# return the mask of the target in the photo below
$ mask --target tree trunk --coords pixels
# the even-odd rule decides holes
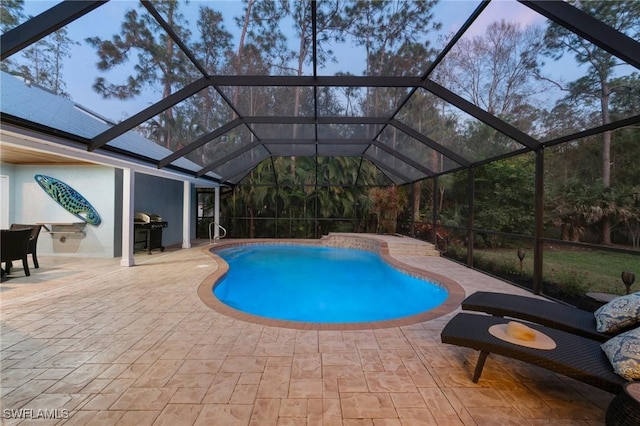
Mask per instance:
[[[306,32],[304,27],[302,27],[300,37],[298,62],[297,75],[302,77],[303,71],[303,66],[306,55],[307,50],[305,44],[305,34]],[[295,92],[294,109],[293,113],[294,117],[298,117],[299,113],[300,105],[300,86],[295,86]],[[292,176],[292,179],[295,179],[296,161],[296,157],[292,155],[291,160],[290,168]],[[294,123],[293,128],[293,140],[297,139],[298,135],[299,128],[297,123]]]
[[[164,77],[163,99],[165,99],[171,95],[171,76],[173,72],[172,65],[174,46],[172,37],[167,37],[166,48],[168,68],[167,73]],[[165,110],[165,118],[166,122],[164,123],[165,147],[173,151],[172,142],[171,128],[173,120],[173,108],[170,107]],[[174,9],[170,8],[168,12],[168,24],[173,26],[173,15]]]
[[[420,181],[413,184],[413,223],[420,221],[420,212],[421,190],[422,186]]]
[[[607,189],[611,187],[611,159],[610,155],[611,147],[611,131],[607,131],[602,134],[603,141],[602,152],[602,177],[604,188]],[[601,104],[602,116],[602,124],[605,125],[610,122],[609,111],[609,100],[610,90],[606,81],[602,81],[602,88]],[[601,244],[606,245],[611,245],[611,222],[607,212],[601,222]]]
[[[249,208],[249,238],[255,238],[255,223],[253,211],[253,208]]]
[[[251,13],[251,9],[255,1],[256,0],[248,0],[247,6],[240,38],[239,40],[237,53],[236,60],[236,71],[237,75],[241,75],[242,56],[242,52],[244,48],[244,44],[250,20]],[[239,87],[235,87],[234,91],[233,104],[237,106],[239,95]],[[234,113],[234,117],[232,118],[236,118]]]

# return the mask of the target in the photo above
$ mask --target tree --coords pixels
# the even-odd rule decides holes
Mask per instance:
[[[17,26],[24,21],[25,17],[23,10],[24,8],[24,0],[4,0],[0,2],[0,29],[3,34]],[[10,73],[16,69],[12,58],[7,58],[0,62],[0,70]]]
[[[580,104],[586,108],[597,108],[602,125],[611,123],[610,110],[611,97],[616,93],[623,94],[627,89],[626,85],[618,85],[614,78],[614,70],[623,63],[612,54],[588,42],[569,30],[553,23],[547,28],[544,40],[546,54],[556,60],[568,53],[573,55],[578,64],[587,66],[585,75],[570,83],[568,89],[569,93],[568,100]],[[640,4],[636,0],[608,2],[583,1],[573,0],[570,3],[586,12],[615,29],[626,34],[635,39],[640,38]],[[601,179],[605,189],[611,187],[611,131],[602,133],[601,165]],[[611,244],[611,218],[605,216],[601,222],[601,244]]]
[[[241,31],[236,54],[231,63],[234,68],[233,72],[238,75],[253,75],[268,74],[275,66],[283,67],[286,60],[286,38],[281,29],[281,21],[286,14],[287,9],[285,0],[271,1],[243,0],[244,5],[244,16],[234,18]],[[236,86],[233,97],[233,103],[237,105],[241,91]],[[261,68],[257,70],[247,65],[253,62],[259,63]],[[260,56],[259,60],[247,58],[247,55]]]
[[[633,249],[640,249],[640,185],[635,187],[627,187],[622,198],[622,205],[619,211],[619,216],[624,225],[630,240],[631,240]]]
[[[2,71],[21,75],[24,79],[47,89],[60,96],[69,97],[65,90],[66,86],[63,76],[63,59],[70,57],[71,46],[78,43],[69,38],[66,28],[63,28],[21,50],[19,56],[4,60],[0,66]],[[0,4],[0,27],[4,33],[18,25],[26,18],[23,11],[24,5],[24,0],[3,0]]]
[[[23,12],[24,4],[24,0],[3,0],[0,4],[0,30],[4,33],[20,24],[24,20],[25,16]]]
[[[310,62],[310,51],[312,47],[312,27],[311,22],[312,12],[312,2],[307,0],[294,1],[293,4],[285,3],[288,13],[293,17],[295,35],[298,40],[298,51],[290,51],[290,57],[297,62],[293,72],[295,76],[302,76],[304,73],[303,68],[304,64]],[[298,117],[301,107],[301,92],[302,88],[298,86],[294,88],[295,94],[292,115]],[[326,55],[323,51],[324,38],[321,36],[317,39],[318,53],[317,59],[320,63],[325,60]],[[317,22],[321,23],[320,28],[316,27],[316,34],[321,35],[324,30],[323,21],[324,14],[321,13]],[[299,125],[295,123],[292,127],[292,138],[296,139],[298,137]],[[295,157],[291,157],[291,173],[295,175],[296,169],[296,164]]]
[[[437,2],[432,0],[416,2],[405,0],[391,2],[387,1],[358,1],[345,5],[343,17],[345,30],[353,39],[356,44],[365,48],[366,60],[366,67],[364,71],[366,75],[375,75],[373,68],[378,62],[375,57],[376,53],[385,53],[392,52],[403,45],[421,42],[427,46],[428,42],[422,38],[431,29],[438,29],[441,25],[433,22],[433,8]]]
[[[345,6],[341,26],[343,32],[351,37],[357,45],[364,47],[366,63],[364,71],[365,75],[408,75],[419,76],[423,74],[435,54],[425,37],[428,31],[440,29],[440,24],[433,21],[433,9],[436,1],[398,1],[394,2],[382,1],[358,1]],[[389,88],[367,88],[360,105],[359,109],[363,115],[387,115],[393,112],[407,93],[407,89]],[[407,150],[411,150],[410,144],[399,143],[399,131],[393,126],[382,136],[388,138],[383,142],[407,155]],[[417,196],[412,199],[415,220],[418,216],[420,208],[420,187],[418,183],[414,191]],[[420,111],[416,111],[418,117],[411,117],[412,122],[419,122]],[[418,161],[426,160],[419,155]]]
[[[419,1],[400,0],[398,1],[357,1],[349,4],[343,9],[342,25],[346,34],[351,37],[355,45],[364,47],[366,64],[364,71],[364,75],[384,75],[384,71],[392,71],[388,67],[393,67],[394,75],[410,75],[410,71],[419,69],[421,74],[426,68],[429,57],[423,55],[429,53],[429,44],[424,35],[431,29],[436,30],[440,28],[440,24],[433,21],[433,11],[436,1],[431,0]],[[387,99],[390,90],[372,90],[367,87],[362,110],[365,115],[378,115],[387,113],[383,104]],[[393,89],[395,96],[401,96],[406,92]],[[422,51],[418,51],[416,45],[422,45]],[[406,59],[404,64],[400,65],[401,59]]]
[[[535,96],[544,89],[536,80],[530,70],[541,50],[539,41],[542,37],[541,29],[535,26],[522,27],[518,24],[502,20],[489,25],[484,35],[466,39],[461,39],[447,56],[440,68],[439,79],[446,82],[446,86],[488,112],[514,125],[524,131],[530,131],[535,117],[531,105]]]
[[[137,59],[132,72],[124,82],[116,83],[107,81],[104,77],[97,77],[93,86],[94,90],[105,98],[129,99],[139,95],[147,86],[151,86],[159,81],[162,88],[162,97],[166,98],[177,88],[183,87],[189,80],[188,65],[190,61],[158,23],[150,14],[133,9],[126,13],[119,34],[114,35],[111,40],[103,40],[98,37],[86,38],[87,43],[96,48],[99,59],[97,66],[100,71],[108,71],[118,66],[128,63],[135,52]],[[179,2],[175,0],[162,0],[153,3],[157,10],[163,15],[167,22],[183,40],[189,40],[190,34],[183,16],[179,11]],[[160,115],[157,121],[160,127],[156,142],[171,149],[176,147],[178,141],[172,140],[171,129],[174,118],[173,109],[169,108]]]
[[[387,188],[373,188],[369,190],[369,196],[372,201],[372,212],[375,216],[377,220],[377,232],[390,234],[394,234],[396,230],[396,221],[399,214],[405,207],[407,202],[407,197],[403,189],[396,186],[392,186]]]
[[[210,74],[215,75],[221,73],[226,62],[230,59],[232,48],[232,36],[224,27],[224,19],[221,13],[205,6],[200,6],[198,13],[199,17],[196,26],[199,31],[200,37],[193,45],[194,52],[203,65]]]
[[[232,36],[224,27],[223,17],[221,13],[205,6],[201,6],[198,11],[197,27],[199,36],[192,46],[192,52],[210,75],[223,74],[228,62],[232,56]],[[185,102],[190,111],[186,111],[188,117],[193,117],[194,127],[199,132],[184,140],[192,140],[206,132],[210,132],[232,120],[232,110],[220,95],[212,88],[208,88],[191,97]],[[202,165],[206,165],[211,158],[217,158],[213,155],[218,149],[217,142],[206,144],[198,153],[191,154],[191,159]],[[234,131],[220,138],[228,142],[233,139]],[[183,115],[178,106],[177,115]],[[218,153],[218,158],[222,155]]]
[[[68,37],[66,28],[62,28],[21,51],[22,59],[17,67],[17,72],[25,78],[41,86],[50,90],[56,94],[65,97],[69,97],[69,94],[65,92],[66,84],[64,80],[62,71],[64,59],[71,57],[71,46],[80,44]]]
[[[529,235],[533,235],[534,219],[534,178],[535,174],[533,157],[529,155],[522,155],[513,158],[497,161],[478,167],[475,173],[475,227],[482,229]]]
[[[640,156],[640,126],[633,126],[619,129],[612,132],[611,160],[611,178],[615,185],[630,187],[636,186],[640,180],[640,164],[638,160]],[[610,107],[612,119],[616,120],[640,114],[640,73],[632,73],[631,75],[615,79],[613,84],[617,86],[624,86],[628,88],[623,94],[619,92],[612,98]]]
[[[311,13],[312,3],[308,0],[296,0],[287,6],[293,18],[295,35],[298,40],[298,50],[290,52],[291,57],[297,62],[293,71],[296,76],[302,76],[304,72],[304,64],[310,62],[311,58],[312,38]],[[343,38],[338,17],[339,16],[338,3],[335,3],[320,3],[325,8],[318,8],[316,12],[316,59],[317,65],[321,66],[328,61],[334,61],[335,57],[332,51],[326,47],[329,42]],[[301,88],[296,86],[293,113],[294,117],[299,115],[301,104]],[[297,137],[298,125],[293,125],[293,138]]]

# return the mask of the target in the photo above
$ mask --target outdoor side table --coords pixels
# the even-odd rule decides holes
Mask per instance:
[[[618,297],[620,296],[618,295],[613,294],[598,292],[589,292],[585,294],[587,295],[586,296],[593,300],[602,304],[605,304],[609,302]]]
[[[606,426],[619,426],[640,425],[640,382],[631,382],[623,385],[623,391],[618,394],[612,401],[609,406],[606,413]]]
[[[613,294],[598,292],[588,292],[578,302],[576,307],[583,310],[591,312],[595,312],[599,308],[619,296]]]

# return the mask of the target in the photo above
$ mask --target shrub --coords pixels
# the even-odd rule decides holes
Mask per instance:
[[[558,291],[570,297],[582,297],[588,290],[586,283],[587,274],[577,272],[574,270],[561,270],[563,271],[558,271],[552,279],[558,285]]]

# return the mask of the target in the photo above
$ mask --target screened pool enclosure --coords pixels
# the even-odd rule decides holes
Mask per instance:
[[[526,248],[538,292],[543,279],[543,249],[552,244],[628,254],[627,270],[637,258],[640,235],[640,75],[640,5],[636,2],[492,1],[242,1],[95,1],[29,2],[3,5],[2,68],[6,75],[73,100],[85,112],[109,127],[75,127],[61,117],[46,118],[33,107],[2,95],[2,128],[53,136],[90,152],[100,152],[200,180],[204,186],[221,186],[222,222],[231,237],[314,238],[335,231],[400,233],[431,241],[461,261],[474,265],[474,248]],[[213,194],[203,187],[197,197],[201,233],[211,221]],[[133,131],[163,149],[145,149],[125,137]]]

